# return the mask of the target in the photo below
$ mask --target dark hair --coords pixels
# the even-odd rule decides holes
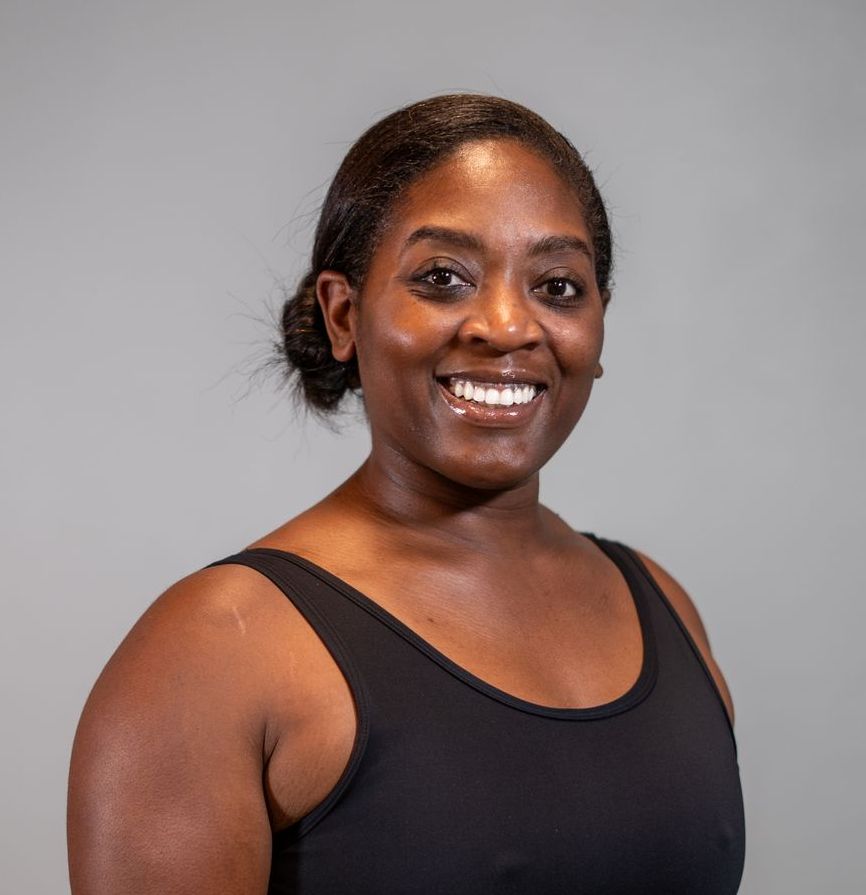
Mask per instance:
[[[286,299],[281,314],[282,340],[277,344],[278,353],[288,366],[287,374],[310,408],[323,413],[335,410],[346,392],[360,387],[356,360],[343,363],[334,359],[316,294],[316,280],[323,269],[343,273],[353,288],[360,289],[387,216],[406,186],[468,142],[494,138],[516,140],[544,156],[573,188],[582,210],[594,247],[596,281],[601,292],[609,289],[612,261],[612,240],[605,207],[590,171],[573,145],[539,115],[520,105],[498,97],[474,94],[455,94],[430,98],[399,109],[370,127],[349,150],[331,184],[322,207],[316,230],[310,270],[302,279],[295,294]]]

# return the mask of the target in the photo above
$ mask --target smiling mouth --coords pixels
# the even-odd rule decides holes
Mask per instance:
[[[456,377],[440,378],[440,383],[451,396],[469,405],[473,404],[491,408],[510,408],[532,403],[544,392],[545,386],[536,383],[516,382],[485,382]]]
[[[533,384],[509,383],[480,383],[467,380],[451,379],[447,384],[447,388],[455,397],[489,406],[510,406],[530,403],[538,393],[538,388]]]

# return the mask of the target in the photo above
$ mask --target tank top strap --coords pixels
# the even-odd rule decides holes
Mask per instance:
[[[296,608],[329,652],[347,683],[355,706],[356,732],[350,757],[338,782],[321,803],[292,826],[275,835],[275,847],[307,835],[325,819],[348,790],[364,760],[373,726],[370,694],[364,654],[365,650],[375,650],[377,630],[371,619],[365,621],[364,614],[341,596],[322,575],[315,574],[315,567],[292,554],[268,548],[252,548],[210,563],[207,568],[229,564],[242,565],[254,569],[272,582]]]
[[[677,611],[642,559],[635,550],[620,542],[605,539],[587,532],[587,536],[614,561],[623,573],[636,596],[640,595],[651,619],[661,663],[667,676],[683,676],[693,669],[713,693],[722,711],[736,756],[737,749],[736,738],[725,703],[700,649]]]
[[[300,557],[287,552],[269,548],[251,548],[211,563],[208,568],[226,564],[244,565],[257,571],[271,581],[289,600],[304,618],[331,654],[350,686],[356,698],[366,701],[364,678],[358,665],[358,643],[346,643],[345,633],[355,631],[360,620],[357,608],[335,590],[329,574]],[[370,642],[370,637],[360,636],[360,645]]]

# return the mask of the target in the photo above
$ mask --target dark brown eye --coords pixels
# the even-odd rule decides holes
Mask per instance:
[[[578,299],[584,294],[584,289],[581,283],[572,279],[565,277],[553,277],[540,284],[534,291],[541,294],[545,298],[561,301],[566,301]]]
[[[569,280],[562,278],[554,278],[547,282],[547,291],[549,295],[560,297],[569,297],[576,294],[576,289],[574,284]]]
[[[440,288],[447,288],[464,285],[469,285],[466,281],[459,276],[453,271],[446,268],[435,268],[430,271],[421,277],[422,280]]]

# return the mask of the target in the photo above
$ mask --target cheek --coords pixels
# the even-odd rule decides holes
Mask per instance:
[[[580,326],[564,326],[551,333],[551,344],[561,366],[564,370],[579,374],[585,370],[593,372],[600,357],[604,338],[603,317],[583,321]]]
[[[373,314],[371,308],[366,314],[360,313],[356,335],[356,349],[359,367],[362,377],[366,374],[370,380],[378,378],[391,379],[401,371],[416,371],[426,368],[432,374],[440,347],[448,343],[447,321],[429,313],[423,313],[424,309],[404,299],[397,302],[380,301]]]

